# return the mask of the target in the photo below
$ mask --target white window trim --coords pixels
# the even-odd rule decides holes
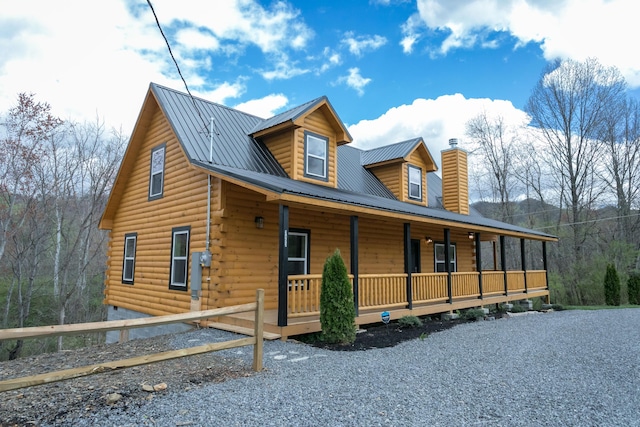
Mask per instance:
[[[319,135],[310,133],[311,132],[305,132],[305,175],[312,177],[320,178],[326,181],[328,173],[328,153],[329,149],[328,144],[328,139]],[[310,138],[313,138],[323,143],[325,148],[325,153],[324,157],[315,155],[310,153],[308,147]],[[321,160],[323,163],[323,167],[322,174],[313,173],[309,169],[309,158],[313,158]]]
[[[410,199],[415,200],[422,200],[422,169],[416,166],[408,165],[408,195]],[[419,178],[418,182],[412,181],[411,176],[411,171],[414,170],[419,173]],[[413,196],[411,190],[412,185],[418,185],[418,196]]]
[[[297,261],[295,262],[304,261],[304,268],[305,274],[309,271],[308,268],[308,255],[309,233],[305,232],[289,231],[288,233],[289,237],[294,236],[304,236],[304,246],[303,251],[304,257],[300,258],[301,257],[288,257],[287,261]]]
[[[164,185],[164,177],[166,154],[165,144],[153,149],[151,153],[150,175],[149,182],[149,199],[151,200],[156,199],[162,197],[163,193]],[[154,171],[154,156],[161,152],[162,154],[162,168],[158,171]],[[161,179],[159,191],[155,193],[153,191],[153,177],[159,175],[160,175]]]
[[[190,228],[177,228],[172,231],[171,260],[170,285],[169,283],[170,288],[175,289],[175,288],[182,289],[186,290],[187,286],[188,278],[188,262],[189,252]],[[186,247],[185,245],[186,254],[183,256],[175,256],[174,251],[175,243],[177,235],[186,235]],[[185,260],[184,267],[184,271],[185,283],[178,283],[174,281],[175,274],[177,270],[175,267],[175,261]]]
[[[137,234],[126,234],[125,237],[124,248],[123,261],[122,278],[122,282],[126,284],[134,284],[135,268],[135,258],[137,242]],[[133,254],[127,255],[128,242],[133,239]],[[127,262],[131,262],[131,277],[125,277],[126,271],[126,266]]]
[[[434,257],[435,265],[434,263],[435,272],[438,272],[438,268],[437,268],[439,264],[445,266],[444,271],[442,272],[446,272],[446,266],[445,261],[439,261],[437,258],[437,247],[445,247],[444,243],[434,243]],[[453,250],[453,259],[449,260],[452,265],[452,272],[457,272],[457,251],[455,243],[451,243],[450,246]]]

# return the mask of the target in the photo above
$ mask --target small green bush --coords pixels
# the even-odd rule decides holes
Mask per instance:
[[[560,311],[564,310],[564,306],[561,304],[552,304],[551,308],[555,311]]]
[[[628,294],[628,298],[629,304],[638,305],[640,304],[640,272],[636,271],[630,273],[627,282]]]
[[[478,320],[484,319],[485,315],[484,311],[482,309],[478,308],[473,308],[463,312],[462,317],[465,320],[477,321]]]
[[[330,343],[353,343],[356,337],[355,310],[352,289],[346,267],[338,249],[327,259],[323,269],[320,302],[320,318],[323,341]]]
[[[526,311],[524,307],[523,307],[519,304],[515,303],[517,304],[513,304],[513,306],[511,310],[509,310],[513,313],[521,313]]]
[[[422,325],[422,321],[418,317],[410,315],[405,315],[407,316],[403,316],[398,320],[398,324],[400,327],[409,328],[414,328],[421,327]]]
[[[604,287],[605,301],[606,305],[616,306],[620,306],[620,281],[615,266],[612,264],[608,264],[607,267],[604,280]]]

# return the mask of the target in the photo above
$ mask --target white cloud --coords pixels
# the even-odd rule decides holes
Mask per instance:
[[[288,57],[284,56],[275,64],[275,68],[271,70],[261,72],[262,77],[266,80],[285,79],[289,79],[296,76],[308,73],[311,70],[303,68],[296,67],[296,61],[292,61],[288,59]]]
[[[373,51],[378,49],[387,43],[387,39],[384,37],[379,35],[367,36],[369,35],[361,36],[357,36],[352,32],[347,32],[342,42],[342,44],[346,45],[351,53],[357,56],[361,56],[365,51]]]
[[[328,47],[325,47],[322,54],[325,62],[322,65],[318,71],[318,73],[322,73],[342,63],[342,59],[339,53],[335,51]]]
[[[414,14],[407,19],[407,20],[401,27],[403,37],[400,44],[403,48],[403,52],[407,54],[412,53],[414,45],[418,42],[421,37],[421,31],[424,26],[419,14]]]
[[[417,99],[411,104],[392,108],[376,119],[370,120],[363,120],[356,124],[349,126],[348,129],[354,140],[353,144],[362,149],[369,149],[417,137],[422,137],[437,163],[440,163],[439,151],[448,148],[448,139],[457,137],[460,141],[460,147],[465,149],[465,124],[471,118],[484,111],[503,116],[506,123],[519,124],[528,119],[524,112],[515,108],[510,101],[483,99],[467,99],[461,94],[439,96],[437,99]]]
[[[632,54],[627,47],[636,37],[636,24],[635,3],[630,0],[503,0],[499,2],[492,0],[481,0],[470,2],[439,0],[418,0],[419,15],[426,26],[433,30],[449,33],[438,49],[442,55],[453,49],[478,45],[482,47],[494,47],[499,43],[489,37],[496,32],[507,32],[518,40],[516,47],[532,42],[540,43],[546,60],[567,58],[583,60],[589,57],[597,57],[604,64],[617,66],[630,84],[635,87],[640,86],[640,56]],[[405,33],[404,46],[413,46],[415,33]],[[410,25],[408,20],[405,26]]]
[[[97,114],[108,123],[117,127],[121,125],[124,133],[132,130],[150,81],[184,91],[184,85],[167,53],[167,47],[147,4],[125,0],[104,2],[80,0],[66,0],[64,7],[47,0],[23,2],[0,0],[0,82],[0,112],[6,111],[15,104],[19,92],[36,93],[36,100],[49,102],[54,114],[66,119],[94,121]],[[268,78],[287,78],[308,71],[277,63],[288,50],[304,49],[313,35],[298,11],[283,1],[263,6],[252,0],[192,1],[187,8],[183,3],[167,0],[154,0],[153,5],[166,35],[171,36],[171,47],[191,91],[218,102],[237,97],[246,90],[246,81],[211,83],[207,74],[218,63],[216,58],[200,54],[205,51],[234,56],[253,44],[264,54],[265,65],[273,61],[275,67]]]
[[[199,96],[206,100],[226,105],[226,100],[233,98],[237,98],[246,92],[246,86],[242,82],[243,78],[241,78],[234,83],[225,82],[219,85],[215,89],[208,91],[195,91]]]
[[[282,94],[272,94],[262,98],[248,101],[237,105],[232,108],[263,118],[268,118],[274,116],[277,112],[288,104],[288,98]]]
[[[350,73],[346,76],[343,76],[338,79],[338,83],[344,83],[348,86],[356,90],[360,96],[364,94],[364,87],[373,80],[370,78],[363,78],[358,67],[348,69]]]

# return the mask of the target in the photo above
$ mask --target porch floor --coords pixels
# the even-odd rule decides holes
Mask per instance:
[[[408,315],[421,316],[444,313],[456,310],[497,304],[539,297],[549,297],[549,291],[545,289],[526,292],[514,292],[507,295],[498,295],[486,296],[482,299],[476,298],[455,298],[451,304],[446,302],[414,304],[412,309],[404,308],[388,308],[392,321]],[[286,326],[282,327],[277,324],[278,314],[276,309],[264,311],[264,339],[285,339],[292,336],[321,331],[319,315],[289,318]],[[208,326],[249,335],[253,335],[254,317],[253,312],[245,312],[220,317],[217,322],[209,323]],[[368,310],[361,308],[355,320],[358,326],[381,322],[381,313],[383,309]]]

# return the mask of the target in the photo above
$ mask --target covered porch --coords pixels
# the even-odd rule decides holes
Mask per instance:
[[[412,238],[412,222],[401,223],[401,232],[396,237],[401,242],[397,255],[404,271],[393,273],[360,271],[361,267],[371,269],[371,260],[362,263],[360,246],[359,217],[352,215],[345,218],[349,220],[349,238],[348,255],[345,260],[349,270],[356,311],[356,324],[363,325],[380,322],[381,311],[389,311],[393,320],[406,315],[422,316],[539,297],[549,302],[546,247],[547,239],[536,241],[529,236],[513,232],[507,235],[520,239],[519,269],[507,270],[505,237],[496,230],[483,227],[473,228],[460,223],[434,230],[431,237],[423,237],[423,224],[415,224]],[[320,331],[320,312],[321,274],[290,274],[291,252],[288,247],[289,208],[281,204],[279,210],[279,247],[277,308],[265,311],[265,331],[285,337]],[[526,248],[530,243],[541,244],[541,268],[533,269],[527,265]],[[430,256],[436,256],[435,265],[432,271],[421,272],[419,254],[420,246],[431,246]],[[252,319],[237,315],[224,321],[237,326],[251,327]],[[483,268],[483,242],[490,242],[494,248],[486,254],[494,269]],[[465,249],[469,262],[456,264],[455,259]],[[452,240],[452,227],[459,240],[457,255]],[[441,249],[437,254],[433,247],[435,239]],[[457,265],[470,271],[457,271]],[[417,241],[415,234],[420,234],[421,243]],[[443,258],[439,264],[439,255]]]

